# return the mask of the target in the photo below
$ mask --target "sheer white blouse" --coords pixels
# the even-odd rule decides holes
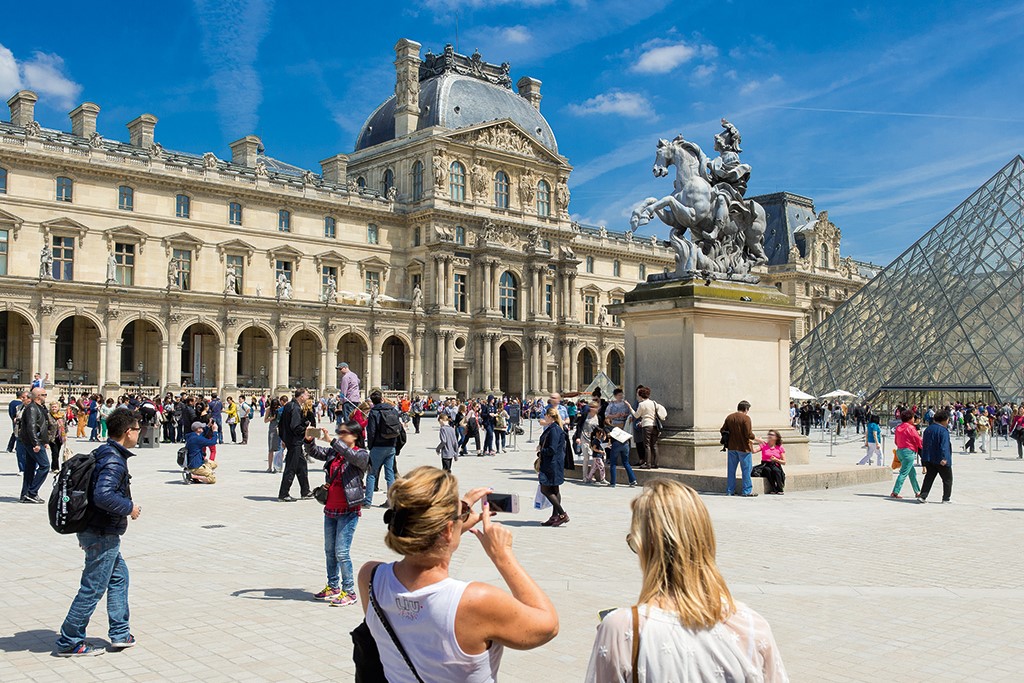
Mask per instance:
[[[648,605],[640,605],[640,644],[638,662],[639,681],[646,683],[720,682],[785,683],[789,681],[769,625],[757,612],[738,602],[737,610],[730,618],[710,629],[695,630],[684,627],[676,614]],[[587,683],[632,683],[632,643],[633,633],[631,608],[623,608],[610,613],[598,627],[586,679]]]

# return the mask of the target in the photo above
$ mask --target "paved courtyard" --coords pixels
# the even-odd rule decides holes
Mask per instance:
[[[184,487],[174,465],[174,447],[142,451],[132,460],[133,492],[144,513],[124,537],[123,551],[131,571],[132,626],[140,645],[131,650],[78,661],[51,657],[54,637],[76,588],[83,556],[72,537],[60,537],[49,528],[44,507],[18,504],[20,480],[11,454],[0,469],[0,503],[2,510],[0,572],[6,589],[0,599],[0,681],[290,681],[351,680],[350,631],[362,619],[359,607],[332,608],[309,597],[324,584],[321,507],[311,500],[282,505],[274,500],[280,478],[266,474],[265,427],[258,424],[247,447],[226,445],[219,450],[218,485]],[[745,499],[705,496],[718,533],[720,566],[736,597],[760,611],[770,622],[793,681],[1020,681],[1024,667],[1024,647],[1018,639],[1024,580],[1019,564],[1024,530],[1024,465],[1005,444],[993,460],[981,455],[955,457],[954,505],[889,501],[887,484]],[[577,681],[583,679],[599,610],[632,604],[639,590],[640,568],[624,542],[634,490],[596,488],[568,482],[563,497],[572,523],[555,530],[538,526],[547,515],[529,510],[502,520],[514,529],[517,556],[555,602],[562,622],[559,637],[536,652],[505,652],[502,681]],[[454,468],[464,489],[481,485],[519,493],[527,509],[534,497],[533,444],[520,437],[519,451],[491,458],[464,458]],[[394,557],[383,545],[382,509],[367,510],[356,532],[353,554],[356,562]],[[455,578],[501,582],[475,540],[467,537],[452,563]],[[414,437],[399,461],[402,470],[435,463],[436,428]],[[102,604],[89,628],[92,639],[105,642],[106,617]],[[840,461],[855,462],[863,451],[851,442],[833,449]],[[825,461],[829,445],[816,443],[811,460]]]

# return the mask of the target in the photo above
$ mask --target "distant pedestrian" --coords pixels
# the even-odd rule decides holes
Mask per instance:
[[[391,488],[395,480],[395,465],[396,447],[402,428],[399,412],[394,406],[384,401],[382,391],[375,389],[370,393],[370,400],[373,405],[370,409],[365,431],[366,443],[370,453],[370,463],[366,480],[366,496],[362,506],[367,508],[372,505],[373,490],[383,467],[387,489]]]
[[[96,460],[89,498],[89,527],[77,535],[78,543],[85,552],[85,563],[78,592],[61,627],[54,654],[63,657],[102,655],[104,650],[86,642],[86,628],[100,599],[107,593],[108,635],[113,650],[131,648],[137,643],[130,630],[128,597],[129,579],[128,569],[120,551],[120,538],[128,528],[127,517],[137,521],[142,509],[131,497],[127,461],[139,437],[141,415],[131,410],[116,410],[108,419],[108,440],[96,450]]]
[[[336,422],[339,426],[344,422],[348,421],[352,413],[361,401],[360,388],[360,380],[357,374],[350,369],[347,362],[342,362],[337,365],[340,374],[339,385],[338,403],[341,410],[335,413]]]
[[[921,503],[925,503],[936,475],[941,476],[943,487],[942,503],[950,503],[953,479],[952,472],[952,452],[948,427],[949,413],[946,409],[942,409],[934,414],[933,423],[925,430],[922,442],[921,456],[926,469],[924,482],[917,500]]]
[[[447,414],[442,413],[437,417],[440,425],[439,436],[439,442],[436,448],[436,452],[440,455],[442,463],[442,469],[451,472],[453,461],[458,459],[459,453],[459,444],[457,435],[454,428],[450,424],[450,419]]]
[[[744,400],[737,405],[737,411],[727,416],[721,429],[722,436],[727,436],[727,453],[728,461],[727,468],[726,495],[740,495],[744,497],[754,497],[751,475],[752,465],[752,456],[751,445],[754,440],[752,425],[748,412],[751,406],[749,402]],[[742,494],[735,494],[735,477],[737,465],[740,469],[742,480]]]
[[[560,486],[564,481],[564,474],[568,442],[562,418],[556,406],[550,406],[541,423],[545,428],[539,439],[539,464],[538,477],[541,494],[551,503],[553,510],[551,517],[541,524],[545,526],[560,526],[568,522],[569,518],[561,504]]]
[[[881,446],[881,429],[878,423],[879,419],[877,415],[869,415],[868,420],[867,427],[865,431],[865,437],[866,455],[856,464],[861,465],[870,465],[874,455],[877,459],[877,465],[881,466],[883,462]]]
[[[900,464],[900,470],[890,497],[898,499],[903,497],[899,494],[908,475],[916,497],[920,495],[921,490],[918,482],[915,467],[916,456],[922,449],[922,440],[914,423],[914,414],[909,408],[904,408],[900,414],[901,423],[895,430],[894,438],[897,449],[896,454]]]
[[[277,500],[284,502],[291,502],[296,500],[289,495],[294,478],[298,479],[301,498],[308,498],[312,496],[308,480],[307,463],[302,451],[306,426],[302,414],[302,407],[308,395],[307,390],[300,387],[295,390],[293,398],[285,405],[279,421],[278,428],[282,442],[286,450],[283,475]]]
[[[41,504],[46,502],[37,495],[50,470],[50,460],[48,451],[50,439],[49,428],[49,417],[46,405],[47,389],[37,387],[31,390],[31,400],[23,406],[19,423],[19,437],[17,447],[22,452],[24,460],[24,468],[20,502]]]

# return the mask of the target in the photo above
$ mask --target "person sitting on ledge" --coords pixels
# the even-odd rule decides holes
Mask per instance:
[[[216,427],[215,423],[211,428],[214,432],[214,436],[207,437],[202,434],[207,427],[203,422],[196,421],[191,424],[191,433],[186,437],[185,444],[187,451],[187,466],[191,474],[191,482],[198,483],[212,484],[216,483],[216,476],[214,470],[218,467],[216,462],[204,459],[203,449],[215,446],[217,442],[215,437]]]

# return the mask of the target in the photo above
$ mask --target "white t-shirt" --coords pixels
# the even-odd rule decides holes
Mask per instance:
[[[707,682],[788,683],[789,679],[782,662],[769,625],[759,614],[738,602],[737,611],[725,621],[710,629],[695,630],[684,627],[675,613],[644,605],[640,606],[640,644],[638,662],[639,682],[662,683],[670,681]],[[632,612],[629,607],[610,613],[598,627],[586,678],[587,683],[632,683]]]

